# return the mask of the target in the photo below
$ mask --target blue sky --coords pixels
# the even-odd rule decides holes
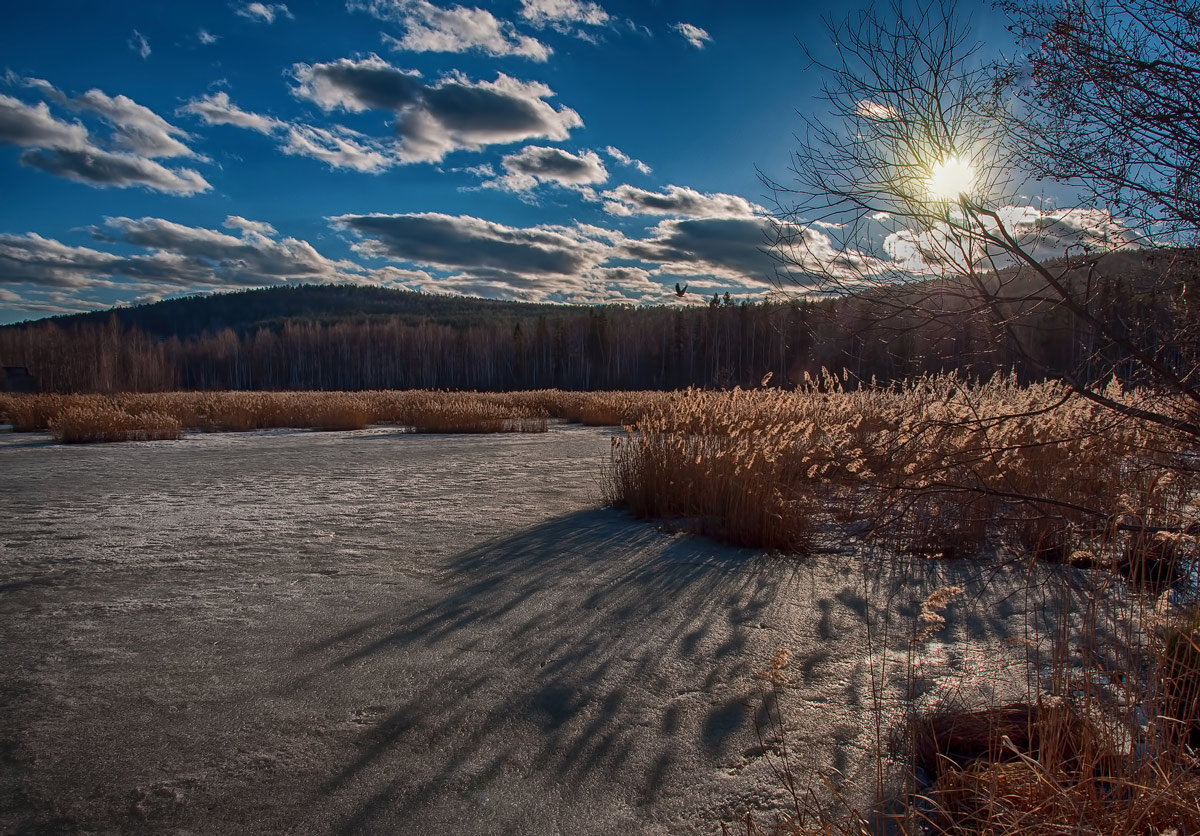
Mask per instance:
[[[0,323],[184,294],[295,282],[346,281],[532,301],[657,303],[672,300],[675,281],[689,282],[695,294],[759,298],[774,286],[773,261],[765,253],[763,210],[771,208],[755,168],[784,180],[801,112],[818,109],[819,76],[808,69],[800,41],[820,55],[829,48],[821,17],[848,11],[838,3],[505,0],[349,0],[345,2],[103,3],[53,1],[11,7],[0,39]],[[1003,31],[982,2],[974,12],[984,34]]]

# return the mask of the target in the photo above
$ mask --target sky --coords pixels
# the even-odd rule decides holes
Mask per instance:
[[[347,282],[528,301],[650,304],[674,302],[676,282],[689,285],[689,300],[727,292],[737,299],[757,299],[777,288],[776,263],[767,250],[771,201],[758,173],[784,181],[802,114],[818,110],[821,78],[809,65],[802,44],[821,57],[830,48],[823,18],[846,14],[845,3],[565,0],[343,0],[339,2],[47,2],[10,7],[0,47],[0,323],[200,293],[300,282]],[[1003,31],[981,2],[973,11],[984,34]]]

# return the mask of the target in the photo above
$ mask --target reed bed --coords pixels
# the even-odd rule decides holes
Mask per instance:
[[[667,397],[661,393],[619,392],[570,392],[547,390],[507,393],[409,391],[321,392],[184,392],[106,395],[0,394],[0,423],[10,423],[17,432],[48,431],[69,412],[73,435],[92,441],[123,441],[140,435],[103,429],[114,424],[114,410],[142,421],[141,432],[156,432],[162,416],[174,418],[184,430],[199,432],[237,432],[276,428],[305,428],[331,430],[356,430],[375,424],[404,425],[418,432],[451,433],[546,432],[551,421],[577,422],[593,426],[615,426],[636,421]]]
[[[898,387],[844,389],[843,381],[828,373],[793,391],[674,392],[615,439],[607,481],[608,498],[642,516],[665,518],[734,543],[805,551],[819,534],[865,536],[915,557],[980,557],[982,574],[994,558],[1073,564],[1061,581],[1090,602],[1069,636],[1055,637],[1052,657],[1029,656],[1030,701],[996,705],[908,706],[911,722],[895,740],[908,765],[908,795],[892,817],[828,819],[791,774],[783,781],[797,803],[793,817],[764,826],[749,817],[725,832],[808,834],[924,833],[1002,836],[1080,833],[1159,836],[1200,832],[1200,610],[1195,605],[1200,511],[1195,451],[1165,429],[1119,415],[1053,382],[1024,387],[1004,377],[974,385],[952,376],[927,377]],[[934,590],[915,618],[912,654],[941,626],[940,611],[962,591],[953,587]],[[1145,406],[1149,395],[1109,386],[1104,394],[1131,406]],[[1055,592],[1030,591],[1037,600]]]
[[[70,396],[53,394],[42,395],[8,394],[0,393],[0,422],[12,425],[14,432],[32,432],[49,430],[50,421],[62,413],[70,403]]]
[[[971,385],[952,375],[926,377],[901,386],[844,390],[842,382],[829,373],[796,390],[690,391],[670,394],[651,405],[614,445],[607,483],[608,499],[644,517],[678,517],[719,538],[741,545],[806,549],[815,532],[832,521],[885,537],[894,548],[932,556],[966,556],[1012,550],[1059,562],[1116,563],[1131,572],[1143,569],[1140,561],[1175,549],[1170,558],[1195,558],[1195,500],[1200,483],[1187,450],[1160,428],[1116,414],[1053,382],[1022,387],[1009,377]],[[1108,391],[1134,405],[1146,394]]]
[[[182,428],[177,418],[159,412],[144,411],[133,414],[110,403],[98,401],[91,403],[81,403],[68,407],[49,420],[49,428],[54,438],[64,444],[156,440],[174,440],[182,437]]]
[[[1098,642],[1105,617],[1095,611],[1061,647],[1046,670],[1030,657],[1026,673],[1031,683],[1049,682],[1049,687],[1024,702],[971,706],[952,695],[952,703],[919,710],[909,704],[908,721],[893,729],[887,758],[904,765],[899,792],[880,794],[879,805],[870,813],[852,808],[828,782],[834,803],[796,774],[787,759],[779,759],[775,774],[792,798],[791,810],[766,822],[750,813],[722,832],[761,836],[871,836],[889,834],[940,836],[1059,836],[1066,834],[1121,836],[1181,836],[1200,832],[1200,609],[1194,604],[1169,608],[1166,596],[1143,598],[1126,594],[1109,597],[1107,615],[1127,619],[1127,633]],[[769,684],[770,731],[783,739],[788,654],[781,648],[769,668],[758,675]],[[937,610],[947,603],[938,594],[960,595],[961,590],[934,589],[926,603]],[[1067,646],[1079,642],[1107,660],[1099,664]],[[1107,597],[1103,582],[1084,592],[1095,600]],[[929,638],[920,617],[915,625],[917,645]]]
[[[512,393],[390,392],[236,392],[98,396],[0,395],[0,419],[20,431],[49,429],[64,442],[178,437],[181,430],[234,431],[281,427],[353,429],[383,422],[427,432],[543,432],[553,419],[626,427],[615,439],[606,473],[607,499],[644,517],[665,518],[734,544],[805,551],[820,532],[869,537],[916,557],[1008,557],[1077,565],[1093,583],[1092,600],[1116,600],[1119,612],[1095,613],[1088,646],[1097,644],[1100,622],[1129,624],[1118,676],[1067,656],[1053,658],[1055,691],[1020,704],[944,707],[913,715],[900,740],[910,759],[910,795],[891,832],[1014,836],[1019,833],[1200,834],[1200,609],[1174,600],[1165,588],[1195,574],[1200,537],[1196,451],[1162,428],[1124,417],[1052,382],[1023,387],[1009,377],[973,384],[952,375],[926,377],[893,387],[852,387],[828,371],[792,390],[579,393],[548,390]],[[747,819],[745,833],[866,833],[865,822],[814,819],[798,804],[795,818],[764,829]],[[914,627],[915,645],[940,629],[940,614],[960,590],[934,590]],[[1153,396],[1111,386],[1105,395],[1137,408]],[[1102,680],[1120,692],[1102,694],[1091,685]],[[1045,671],[1030,668],[1029,681],[1040,682]]]

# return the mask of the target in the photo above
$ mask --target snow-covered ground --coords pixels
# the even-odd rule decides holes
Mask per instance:
[[[766,683],[757,676],[780,646],[793,652],[783,695],[790,763],[804,781],[829,773],[852,799],[870,798],[879,730],[885,738],[904,691],[921,701],[1006,680],[1024,696],[1013,659],[1025,659],[1030,590],[1045,604],[1043,591],[1004,573],[984,575],[964,564],[881,560],[853,549],[801,559],[723,547],[600,507],[600,470],[610,451],[610,431],[560,425],[541,435],[425,436],[378,428],[349,433],[273,432],[190,436],[183,441],[64,447],[43,436],[0,435],[0,832],[219,833],[691,834],[719,832],[720,820],[785,804],[779,749],[763,708]],[[908,651],[919,599],[950,582],[966,586],[934,640]]]

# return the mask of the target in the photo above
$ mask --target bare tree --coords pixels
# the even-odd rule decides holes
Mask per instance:
[[[1169,78],[1200,78],[1195,27],[1161,36],[1162,44],[1178,43],[1172,59],[1157,59],[1147,39],[1128,44],[1126,65],[1102,69],[1128,30],[1110,0],[1070,0],[1066,3],[1010,0],[1008,7],[1023,44],[1045,36],[1038,51],[1020,60],[989,64],[951,0],[896,1],[883,12],[875,6],[829,25],[836,58],[810,61],[824,76],[825,115],[807,118],[791,165],[794,183],[766,182],[776,197],[774,250],[789,276],[807,292],[857,293],[890,316],[899,327],[927,327],[954,311],[981,316],[1036,371],[1065,380],[1076,392],[1115,411],[1200,439],[1200,352],[1193,350],[1197,327],[1195,258],[1171,249],[1151,267],[1144,253],[1128,254],[1195,229],[1194,180],[1196,133],[1162,130],[1168,115]],[[1045,328],[1049,310],[1072,334],[1077,357],[1068,371],[1053,371],[1033,348],[1032,322]],[[1044,177],[1082,184],[1086,203],[1065,209],[1026,198]],[[1150,405],[1111,397],[1093,384],[1114,373],[1166,396]],[[1128,0],[1121,12],[1144,29],[1155,25],[1146,8],[1178,7],[1182,20],[1195,21],[1194,5],[1156,0]],[[1067,94],[1054,93],[1079,66],[1092,69],[1092,81]],[[1118,86],[1117,74],[1125,78],[1125,92],[1101,105],[1090,100]],[[1062,9],[1076,9],[1087,22],[1060,26]],[[1070,57],[1054,56],[1055,38],[1073,38]],[[1142,122],[1110,144],[1122,119]],[[1127,298],[1114,301],[1114,278]],[[1099,147],[1112,147],[1116,158],[1100,156]],[[1150,112],[1146,101],[1160,102],[1163,109]]]
[[[998,100],[1014,107],[1017,118],[1007,118],[1011,148],[1024,167],[1035,175],[1078,185],[1089,203],[1111,207],[1128,224],[1136,225],[1148,236],[1193,240],[1200,234],[1200,3],[1177,0],[1000,0],[999,4],[1009,15],[1022,52],[997,66],[994,78]]]

